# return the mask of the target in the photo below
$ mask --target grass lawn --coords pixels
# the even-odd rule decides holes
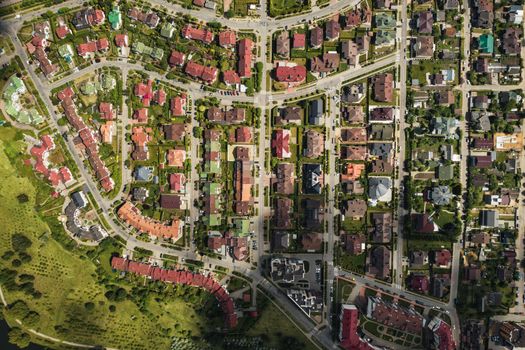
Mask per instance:
[[[337,282],[337,302],[340,303],[345,303],[347,299],[350,295],[353,289],[354,287],[355,289],[355,284],[352,283],[348,281],[342,279],[338,279]]]
[[[286,337],[290,337],[295,338],[305,345],[300,349],[307,350],[315,350],[317,349],[289,320],[278,308],[271,303],[268,303],[267,307],[262,312],[259,319],[256,322],[246,334],[248,336],[263,336],[266,338],[265,345],[270,348],[283,349],[283,342]],[[260,294],[259,293],[257,298],[258,302],[265,297]]]
[[[438,217],[434,219],[436,224],[441,228],[442,228],[448,223],[452,223],[454,222],[455,214],[447,211],[445,210],[441,210]]]

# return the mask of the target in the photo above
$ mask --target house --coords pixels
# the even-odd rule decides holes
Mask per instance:
[[[295,165],[290,163],[278,163],[275,168],[276,179],[275,180],[275,192],[282,194],[293,194],[295,186]]]
[[[392,214],[389,212],[374,212],[371,216],[371,225],[369,229],[369,233],[371,233],[372,239],[375,243],[386,243],[390,242],[392,234]]]
[[[120,10],[118,5],[114,5],[108,15],[108,20],[111,26],[112,30],[119,30],[122,24],[122,19]]]
[[[431,200],[434,205],[448,205],[454,196],[453,195],[451,191],[449,186],[441,185],[442,186],[437,186],[433,187],[431,191],[429,196]]]
[[[181,168],[184,167],[184,163],[186,159],[186,151],[183,149],[168,149],[166,157],[168,166],[177,167]]]
[[[396,20],[395,15],[393,12],[388,12],[384,11],[386,12],[376,12],[375,16],[374,17],[374,24],[377,29],[391,29],[395,28],[396,24]]]
[[[156,13],[152,12],[146,13],[141,11],[134,7],[128,10],[128,17],[136,21],[138,21],[146,25],[150,28],[153,29],[157,27],[160,21],[160,18]]]
[[[309,230],[317,230],[321,229],[323,222],[323,207],[321,201],[314,199],[303,199],[301,205],[303,212],[303,219],[302,223],[304,227]]]
[[[506,14],[507,16],[507,20],[511,23],[515,25],[521,25],[523,22],[523,7],[518,5],[512,5],[510,6],[509,6]]]
[[[132,127],[132,133],[131,140],[133,141],[134,147],[133,152],[132,150],[131,156],[133,160],[144,161],[149,159],[149,151],[147,145],[147,143],[151,140],[147,131],[151,132],[151,130],[147,130],[150,128],[138,127]]]
[[[392,125],[384,124],[379,124],[375,123],[377,124],[370,124],[369,129],[369,138],[372,140],[392,140],[393,138],[394,133],[394,129]]]
[[[225,31],[221,31],[219,34],[219,45],[222,47],[226,48],[230,48],[234,46],[236,42],[236,35],[235,31],[231,30],[227,30]]]
[[[449,268],[451,263],[452,257],[452,256],[451,252],[447,249],[441,249],[432,252],[432,262],[439,267],[445,268]]]
[[[410,255],[410,266],[413,268],[422,268],[424,265],[428,263],[428,257],[427,252],[423,251],[412,251]]]
[[[394,108],[390,107],[377,107],[370,111],[369,120],[371,122],[386,122],[390,123],[393,122],[394,118]]]
[[[194,78],[197,78],[209,84],[213,83],[217,78],[218,73],[218,69],[215,67],[204,66],[193,61],[189,61],[186,65],[185,69],[185,73],[189,75]]]
[[[393,165],[391,161],[392,160],[384,159],[373,159],[370,163],[370,173],[385,174],[391,174],[393,171]]]
[[[493,2],[489,0],[474,0],[473,3],[474,10],[473,13],[473,26],[486,29],[492,28],[493,24],[494,16]]]
[[[135,169],[134,173],[134,177],[136,181],[147,182],[147,181],[151,181],[153,177],[153,167],[139,166]]]
[[[323,44],[324,40],[323,30],[322,28],[317,26],[317,27],[312,28],[310,31],[310,46],[313,48],[318,48]]]
[[[182,201],[180,196],[179,195],[167,194],[162,193],[160,196],[160,207],[164,209],[181,209],[182,207]]]
[[[290,130],[284,129],[274,130],[272,141],[272,148],[274,152],[275,156],[282,159],[291,157],[290,143],[290,139],[291,135]]]
[[[128,47],[129,46],[129,42],[128,35],[126,34],[116,34],[115,37],[115,45],[120,48]]]
[[[463,270],[464,279],[467,281],[475,282],[479,282],[481,279],[481,271],[479,267],[477,266],[472,265],[465,267]]]
[[[275,68],[275,74],[276,80],[280,82],[291,83],[299,84],[305,81],[307,73],[306,67],[302,66],[295,66],[291,67],[287,66],[279,66]]]
[[[300,125],[302,120],[302,116],[304,115],[304,111],[301,107],[297,106],[286,106],[288,107],[281,108],[275,118],[275,125],[284,125],[292,123],[293,124]]]
[[[412,214],[412,221],[414,225],[413,227],[416,233],[432,233],[438,231],[438,229],[437,225],[433,222],[429,215],[425,213],[421,214],[417,213],[416,214]]]
[[[222,74],[222,79],[225,84],[229,86],[236,85],[241,83],[241,80],[238,74],[233,70],[227,70],[229,71],[224,71]]]
[[[310,129],[305,134],[306,138],[304,150],[304,156],[308,158],[316,158],[321,156],[324,152],[324,135],[316,130]]]
[[[321,125],[324,113],[324,100],[321,98],[317,98],[319,99],[311,100],[309,103],[308,123],[311,125]]]
[[[365,84],[363,83],[354,83],[344,87],[341,99],[344,102],[350,104],[359,103],[364,99],[365,95]],[[350,106],[353,107],[355,106]]]
[[[373,34],[366,34],[362,35],[356,36],[355,41],[357,45],[358,51],[360,53],[367,53],[370,49],[371,35]]]
[[[340,57],[338,53],[331,52],[323,54],[322,58],[318,57],[319,56],[313,57],[310,61],[310,70],[311,72],[324,74],[329,73],[336,71],[339,67],[340,61]]]
[[[182,93],[182,95],[171,98],[170,103],[170,110],[171,116],[177,117],[178,116],[184,116],[186,113],[187,105],[186,107],[187,103],[186,95]]]
[[[340,151],[340,156],[342,159],[349,160],[365,160],[367,157],[367,147],[364,145],[353,145],[349,146],[341,146]]]
[[[342,128],[341,131],[341,138],[342,142],[355,144],[356,143],[365,143],[367,140],[367,133],[366,128],[362,127],[353,127],[349,128]]]
[[[340,323],[339,340],[340,341],[339,346],[346,350],[370,350],[374,348],[370,345],[369,345],[367,341],[361,338],[359,333],[358,328],[360,317],[359,311],[355,305],[343,304],[341,307]]]
[[[341,50],[342,56],[347,62],[350,66],[357,66],[359,60],[358,59],[358,49],[357,44],[353,41],[349,39],[345,40],[342,40],[341,45]]]
[[[105,120],[113,120],[114,114],[114,112],[112,104],[108,102],[101,102],[99,105],[99,109],[100,117]]]
[[[430,10],[418,13],[417,18],[417,29],[418,33],[423,34],[432,34],[432,30],[434,21],[433,14]]]
[[[132,199],[136,201],[142,203],[146,200],[149,195],[149,191],[146,188],[142,187],[134,187],[132,191]]]
[[[341,106],[341,114],[342,118],[348,122],[350,124],[362,124],[364,121],[364,114],[363,107],[358,105],[354,106]]]
[[[169,174],[169,176],[168,181],[170,189],[170,190],[178,193],[182,193],[186,192],[184,187],[186,183],[186,179],[184,174],[180,173],[173,173]]]
[[[424,294],[428,293],[430,282],[428,276],[420,274],[416,274],[412,273],[409,277],[410,283],[410,289],[417,292],[424,293]]]
[[[301,236],[301,244],[304,250],[311,252],[320,251],[322,246],[323,241],[321,233],[306,233]]]
[[[384,47],[394,45],[396,37],[395,36],[395,31],[391,30],[377,30],[374,34],[374,44],[378,47]]]
[[[367,274],[379,279],[386,280],[390,279],[390,271],[391,251],[385,246],[381,245],[373,248],[369,250],[369,254],[367,258],[367,263],[366,270]]]
[[[289,33],[286,29],[277,35],[276,40],[276,55],[280,56],[282,58],[288,58],[290,54],[290,42]]]
[[[508,55],[519,55],[521,51],[521,42],[522,30],[510,27],[505,30],[501,41],[503,52]]]
[[[82,58],[87,58],[89,55],[94,53],[98,51],[99,52],[104,52],[108,50],[109,48],[109,42],[107,38],[102,38],[95,41],[88,41],[88,42],[77,45],[77,51],[78,55],[84,57]]]
[[[206,44],[210,44],[213,40],[214,38],[214,34],[206,28],[197,28],[189,24],[186,24],[183,28],[181,32],[182,37],[186,39],[188,39],[200,41]]]
[[[483,33],[485,34],[480,35],[478,39],[478,48],[480,52],[480,54],[487,54],[492,55],[494,52],[494,36],[491,34]]]
[[[455,102],[455,98],[454,94],[452,90],[442,90],[436,93],[436,103],[437,103],[442,106],[446,106],[453,105]]]
[[[416,57],[421,58],[432,58],[434,53],[434,37],[432,36],[418,36],[415,41],[414,48],[414,50]]]
[[[56,28],[55,32],[57,36],[60,40],[64,39],[67,35],[71,34],[71,31],[69,27],[63,22]]]
[[[212,122],[222,123],[227,124],[238,124],[244,122],[246,118],[246,110],[243,108],[239,108],[235,107],[229,110],[225,111],[217,107],[212,107],[208,108],[206,115],[207,119]]]
[[[238,68],[239,76],[244,78],[251,77],[251,69],[252,55],[253,41],[248,38],[244,38],[239,41],[238,50],[239,57]]]
[[[184,141],[184,138],[186,134],[186,129],[185,124],[169,124],[163,126],[163,130],[165,138],[170,141],[175,141],[179,142]]]
[[[290,233],[283,231],[278,231],[273,234],[273,237],[271,241],[271,250],[274,252],[282,252],[288,250],[290,246]]]
[[[91,8],[93,7],[88,7],[76,12],[72,20],[72,22],[76,29],[79,30],[90,28],[90,27],[95,25],[99,25],[103,23],[105,19],[105,14],[102,10]]]
[[[372,79],[373,89],[373,96],[374,100],[381,102],[393,102],[393,73],[383,73],[377,75]]]
[[[430,127],[432,135],[440,136],[444,136],[446,139],[450,139],[457,138],[456,130],[457,130],[459,126],[459,122],[456,118],[442,117],[433,117],[430,122]]]
[[[170,55],[168,62],[170,66],[181,66],[184,64],[186,56],[185,54],[178,51],[173,50]]]
[[[323,176],[323,172],[320,164],[310,164],[304,163],[302,168],[303,178],[302,182],[303,186],[303,193],[308,194],[322,194],[322,188],[324,184]]]
[[[171,239],[175,241],[179,239],[182,232],[182,222],[177,219],[173,219],[170,224],[162,223],[148,217],[142,215],[139,209],[132,204],[131,202],[127,201],[119,208],[117,213],[120,219],[127,223],[129,225],[135,228],[140,232],[143,232],[155,237],[160,238]]]
[[[288,229],[292,228],[292,217],[294,204],[292,199],[284,197],[277,197],[275,200],[275,205],[273,208],[273,217],[272,224],[273,222],[273,227],[281,229]]]
[[[325,36],[327,40],[332,41],[338,39],[340,34],[341,28],[339,23],[337,20],[331,19],[326,23],[325,28]]]
[[[353,199],[351,200],[343,201],[343,205],[342,212],[344,219],[359,220],[363,219],[366,214],[367,208],[366,201],[359,199]]]
[[[479,224],[483,229],[483,227],[488,228],[495,228],[499,226],[499,215],[498,211],[494,210],[480,210],[479,215]]]
[[[107,122],[101,125],[100,128],[100,132],[102,140],[103,143],[112,144],[112,142],[115,130],[115,126],[113,121],[107,121]]]
[[[305,49],[306,43],[306,34],[302,33],[294,33],[293,37],[293,41],[292,48],[300,50]]]
[[[359,163],[347,163],[343,166],[343,170],[340,177],[341,177],[341,182],[353,181],[358,180],[361,176],[365,169],[365,164]]]
[[[355,235],[343,234],[345,235],[341,235],[341,239],[344,244],[345,251],[349,254],[352,255],[358,255],[362,253],[363,251],[363,247],[365,244],[366,239],[365,239],[364,235]]]
[[[390,202],[392,198],[392,181],[390,177],[369,177],[369,187],[368,196],[370,201],[373,207],[378,202]]]

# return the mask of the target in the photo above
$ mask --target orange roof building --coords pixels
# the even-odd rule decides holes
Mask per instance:
[[[100,132],[103,144],[104,143],[106,143],[111,144],[114,133],[115,128],[114,123],[113,121],[107,121],[106,123],[101,125],[100,128]]]
[[[364,171],[365,169],[365,164],[359,163],[347,163],[343,170],[343,172],[341,175],[341,180],[342,182],[349,181],[354,181],[358,179]]]
[[[142,216],[141,211],[130,202],[126,202],[118,209],[118,214],[119,218],[139,231],[160,238],[171,239],[175,241],[180,238],[182,222],[177,218],[172,220],[171,224],[165,224],[147,217]]]
[[[185,150],[177,149],[169,149],[167,155],[167,160],[168,166],[179,167],[184,167],[184,162],[186,159],[186,152]]]

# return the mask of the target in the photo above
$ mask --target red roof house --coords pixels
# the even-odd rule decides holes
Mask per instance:
[[[236,36],[235,31],[227,30],[229,31],[224,31],[219,33],[219,45],[223,47],[227,47],[228,48],[234,46],[236,42]]]
[[[272,147],[274,150],[275,156],[279,158],[291,158],[290,143],[290,138],[291,134],[289,129],[280,129],[275,131],[274,132],[272,142]]]
[[[239,75],[233,70],[228,70],[223,72],[223,82],[227,85],[233,85],[240,84],[241,81]]]

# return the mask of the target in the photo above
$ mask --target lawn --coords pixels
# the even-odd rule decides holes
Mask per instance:
[[[304,350],[314,350],[318,348],[302,335],[302,334],[277,307],[270,303],[266,297],[261,294],[257,294],[257,300],[259,304],[263,299],[268,303],[267,307],[262,312],[259,318],[246,334],[249,336],[259,336],[266,340],[265,345],[270,348],[281,349],[287,349],[286,342],[291,338],[295,338],[297,342],[304,344],[300,347],[294,347]]]

